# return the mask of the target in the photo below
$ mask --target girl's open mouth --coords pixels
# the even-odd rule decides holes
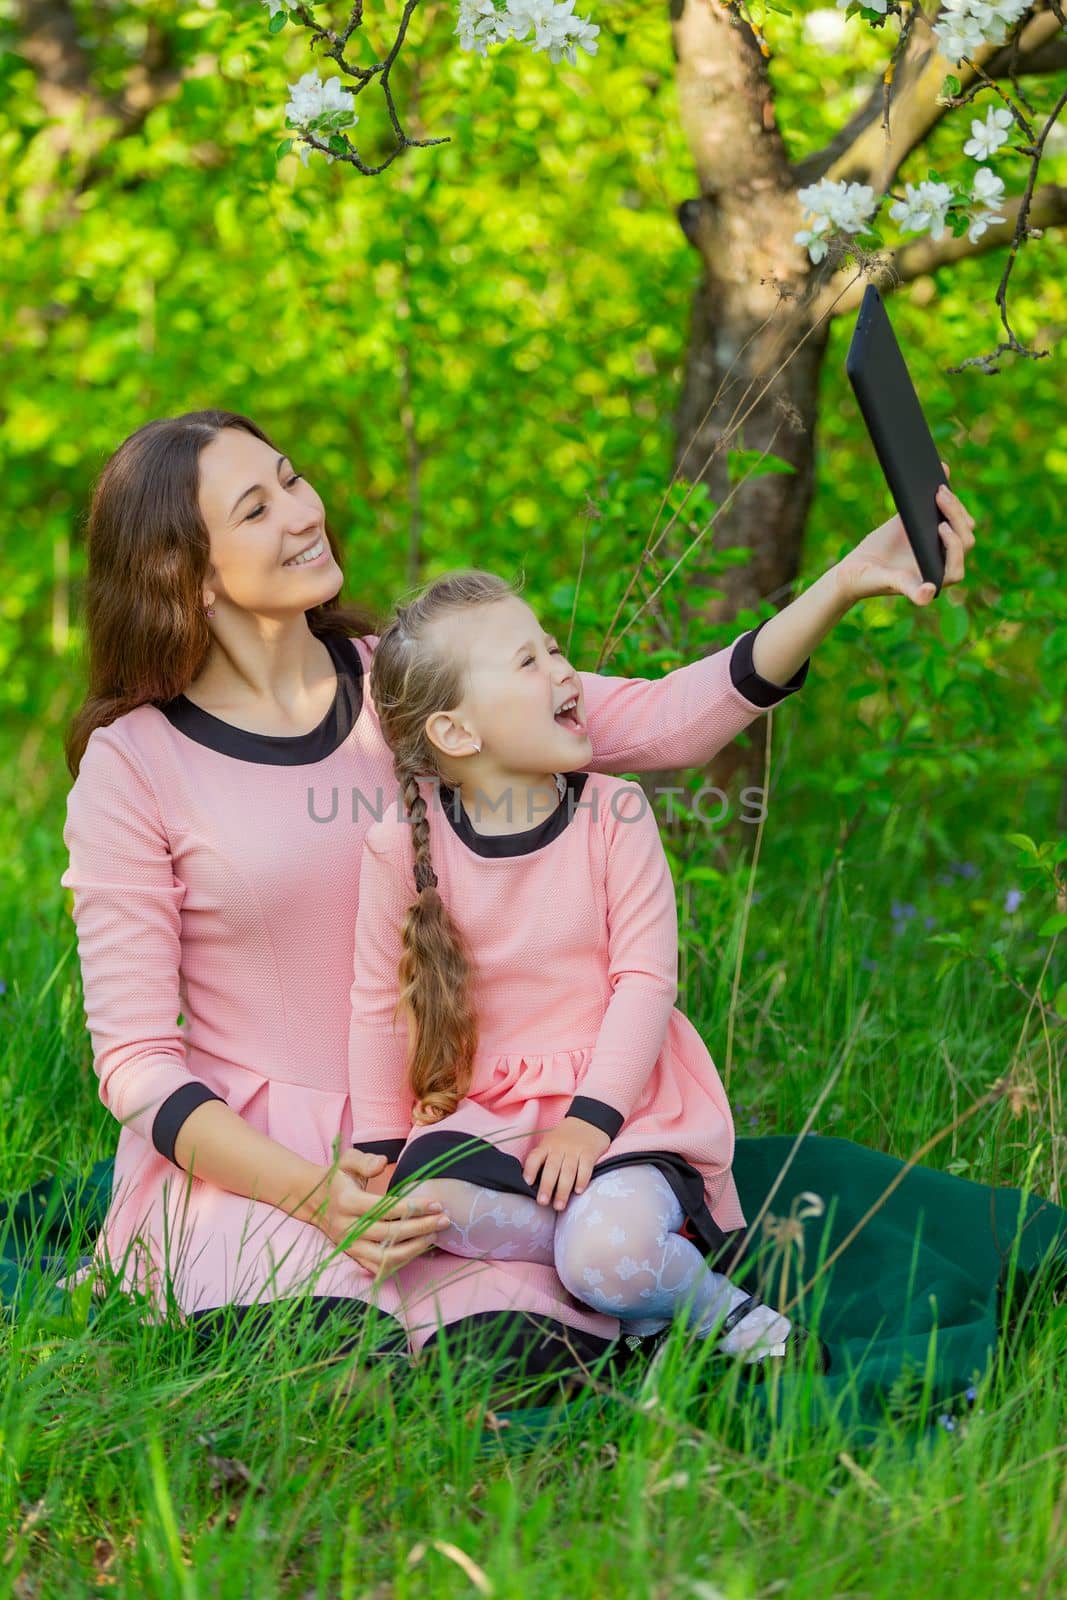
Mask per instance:
[[[586,731],[585,725],[579,720],[577,712],[577,696],[565,703],[554,715],[554,719],[558,725],[578,735],[585,735]]]

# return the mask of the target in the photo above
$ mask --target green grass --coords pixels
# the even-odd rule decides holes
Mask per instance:
[[[330,1334],[293,1331],[259,1347],[240,1332],[209,1357],[183,1328],[141,1326],[133,1306],[109,1299],[92,1324],[34,1314],[3,1328],[1,1596],[318,1597],[454,1596],[761,1597],[1029,1595],[1051,1600],[1067,1591],[1067,1454],[1063,1379],[1067,1326],[1061,1309],[1028,1320],[952,1432],[908,1406],[862,1448],[806,1415],[803,1384],[768,1424],[738,1369],[683,1359],[672,1344],[661,1370],[623,1384],[605,1373],[566,1411],[550,1392],[505,1391],[476,1354],[409,1365],[338,1351]],[[1036,914],[1005,919],[995,863],[938,885],[946,865],[912,858],[898,820],[859,829],[836,859],[821,827],[777,829],[759,864],[734,1019],[729,1089],[740,1134],[797,1131],[831,1079],[815,1127],[907,1158],[932,1139],[925,1161],[991,1184],[1032,1186],[1062,1204],[1063,1135],[1057,1125],[1064,1042],[1018,988],[971,959],[942,974],[924,933],[964,926],[1009,950],[1011,972],[1032,989],[1050,953]],[[4,967],[0,1179],[8,1196],[51,1171],[70,1177],[113,1152],[115,1131],[92,1080],[71,927],[56,884],[63,864],[58,828],[29,837],[0,893]],[[741,870],[714,905],[692,893],[686,1004],[725,1076],[728,1014],[745,879]],[[540,1402],[540,1430],[493,1426],[503,1400]],[[1007,1073],[1028,1092],[1000,1098],[936,1137]],[[892,916],[892,903],[915,902],[915,915]]]

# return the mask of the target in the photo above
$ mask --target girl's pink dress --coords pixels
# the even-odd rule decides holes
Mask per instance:
[[[353,1141],[348,1052],[359,870],[364,833],[398,798],[392,765],[365,682],[377,637],[325,639],[339,673],[335,702],[316,730],[294,737],[253,734],[204,712],[182,695],[163,705],[145,704],[93,732],[68,799],[64,838],[70,862],[60,882],[71,891],[87,1018],[101,1100],[120,1123],[111,1206],[94,1252],[94,1264],[110,1263],[124,1288],[143,1291],[155,1316],[310,1292],[364,1299],[409,1315],[416,1349],[437,1325],[484,1311],[523,1309],[611,1339],[617,1322],[575,1306],[550,1268],[520,1263],[475,1263],[477,1275],[455,1278],[456,1258],[432,1250],[374,1291],[368,1274],[312,1225],[183,1172],[174,1162],[174,1140],[186,1116],[206,1099],[221,1098],[259,1131],[320,1165]],[[784,689],[759,678],[752,667],[752,632],[729,647],[653,681],[582,675],[597,767],[621,771],[698,765],[805,680],[807,662]],[[536,986],[548,970],[544,962],[525,982]]]
[[[425,784],[433,865],[440,893],[473,955],[472,1001],[480,1024],[469,1091],[451,1114],[435,1124],[412,1126],[403,1018],[394,1023],[403,919],[414,897],[411,828],[401,811],[371,828],[364,841],[350,1031],[351,1094],[354,1141],[399,1159],[390,1188],[417,1172],[461,1178],[504,1192],[536,1196],[521,1167],[538,1137],[571,1114],[606,1132],[612,1142],[593,1170],[598,1174],[637,1161],[659,1164],[681,1203],[690,1234],[711,1252],[746,1223],[731,1172],[734,1130],[726,1093],[702,1038],[676,1006],[678,938],[675,893],[655,814],[639,784],[598,773],[570,772],[558,808],[510,836],[480,834],[454,791]]]

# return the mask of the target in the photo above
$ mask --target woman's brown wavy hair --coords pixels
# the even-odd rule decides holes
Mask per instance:
[[[276,449],[268,435],[247,416],[213,408],[150,421],[131,434],[109,458],[94,488],[87,526],[86,641],[86,698],[69,725],[65,739],[66,763],[75,779],[91,733],[138,706],[164,702],[185,691],[206,664],[212,637],[203,606],[203,586],[210,560],[209,536],[199,511],[199,453],[226,427],[240,428]],[[337,596],[305,612],[311,632],[320,637],[329,634],[361,635],[376,632],[376,618],[370,611],[341,604]],[[327,521],[326,536],[335,560],[342,567],[341,551]]]
[[[415,1104],[414,1121],[431,1124],[452,1111],[468,1091],[478,1033],[471,992],[474,960],[439,893],[433,868],[427,803],[418,786],[420,776],[446,782],[438,752],[426,736],[426,721],[433,713],[453,709],[465,695],[467,667],[463,659],[441,653],[429,630],[444,615],[499,601],[517,592],[515,587],[493,573],[468,568],[436,579],[396,613],[381,635],[370,669],[370,687],[383,734],[393,754],[394,770],[411,825],[415,896],[402,924],[399,1009],[407,1015],[409,1027],[408,1083]]]

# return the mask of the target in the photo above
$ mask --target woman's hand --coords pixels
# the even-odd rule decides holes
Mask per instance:
[[[353,1149],[342,1152],[335,1166],[323,1169],[323,1183],[313,1198],[317,1209],[311,1219],[329,1239],[374,1276],[376,1282],[409,1262],[434,1245],[437,1234],[449,1224],[440,1202],[410,1198],[397,1201],[346,1247],[344,1241],[361,1218],[382,1205],[382,1197],[368,1190],[368,1181],[381,1176],[386,1158]]]
[[[523,1167],[523,1179],[532,1186],[541,1170],[541,1178],[537,1202],[545,1206],[549,1203],[555,1190],[555,1209],[562,1210],[573,1191],[579,1195],[587,1187],[595,1163],[607,1150],[612,1141],[606,1133],[580,1118],[566,1116],[559,1125],[544,1136],[530,1152]]]
[[[834,570],[843,608],[862,598],[900,593],[919,606],[926,606],[935,596],[935,584],[923,581],[900,516],[896,515],[868,534],[855,549],[838,564]],[[938,527],[945,549],[944,587],[960,582],[964,576],[965,555],[976,543],[973,530],[976,523],[947,484],[938,487],[937,502],[944,518]],[[947,478],[950,470],[943,460],[941,464]]]

